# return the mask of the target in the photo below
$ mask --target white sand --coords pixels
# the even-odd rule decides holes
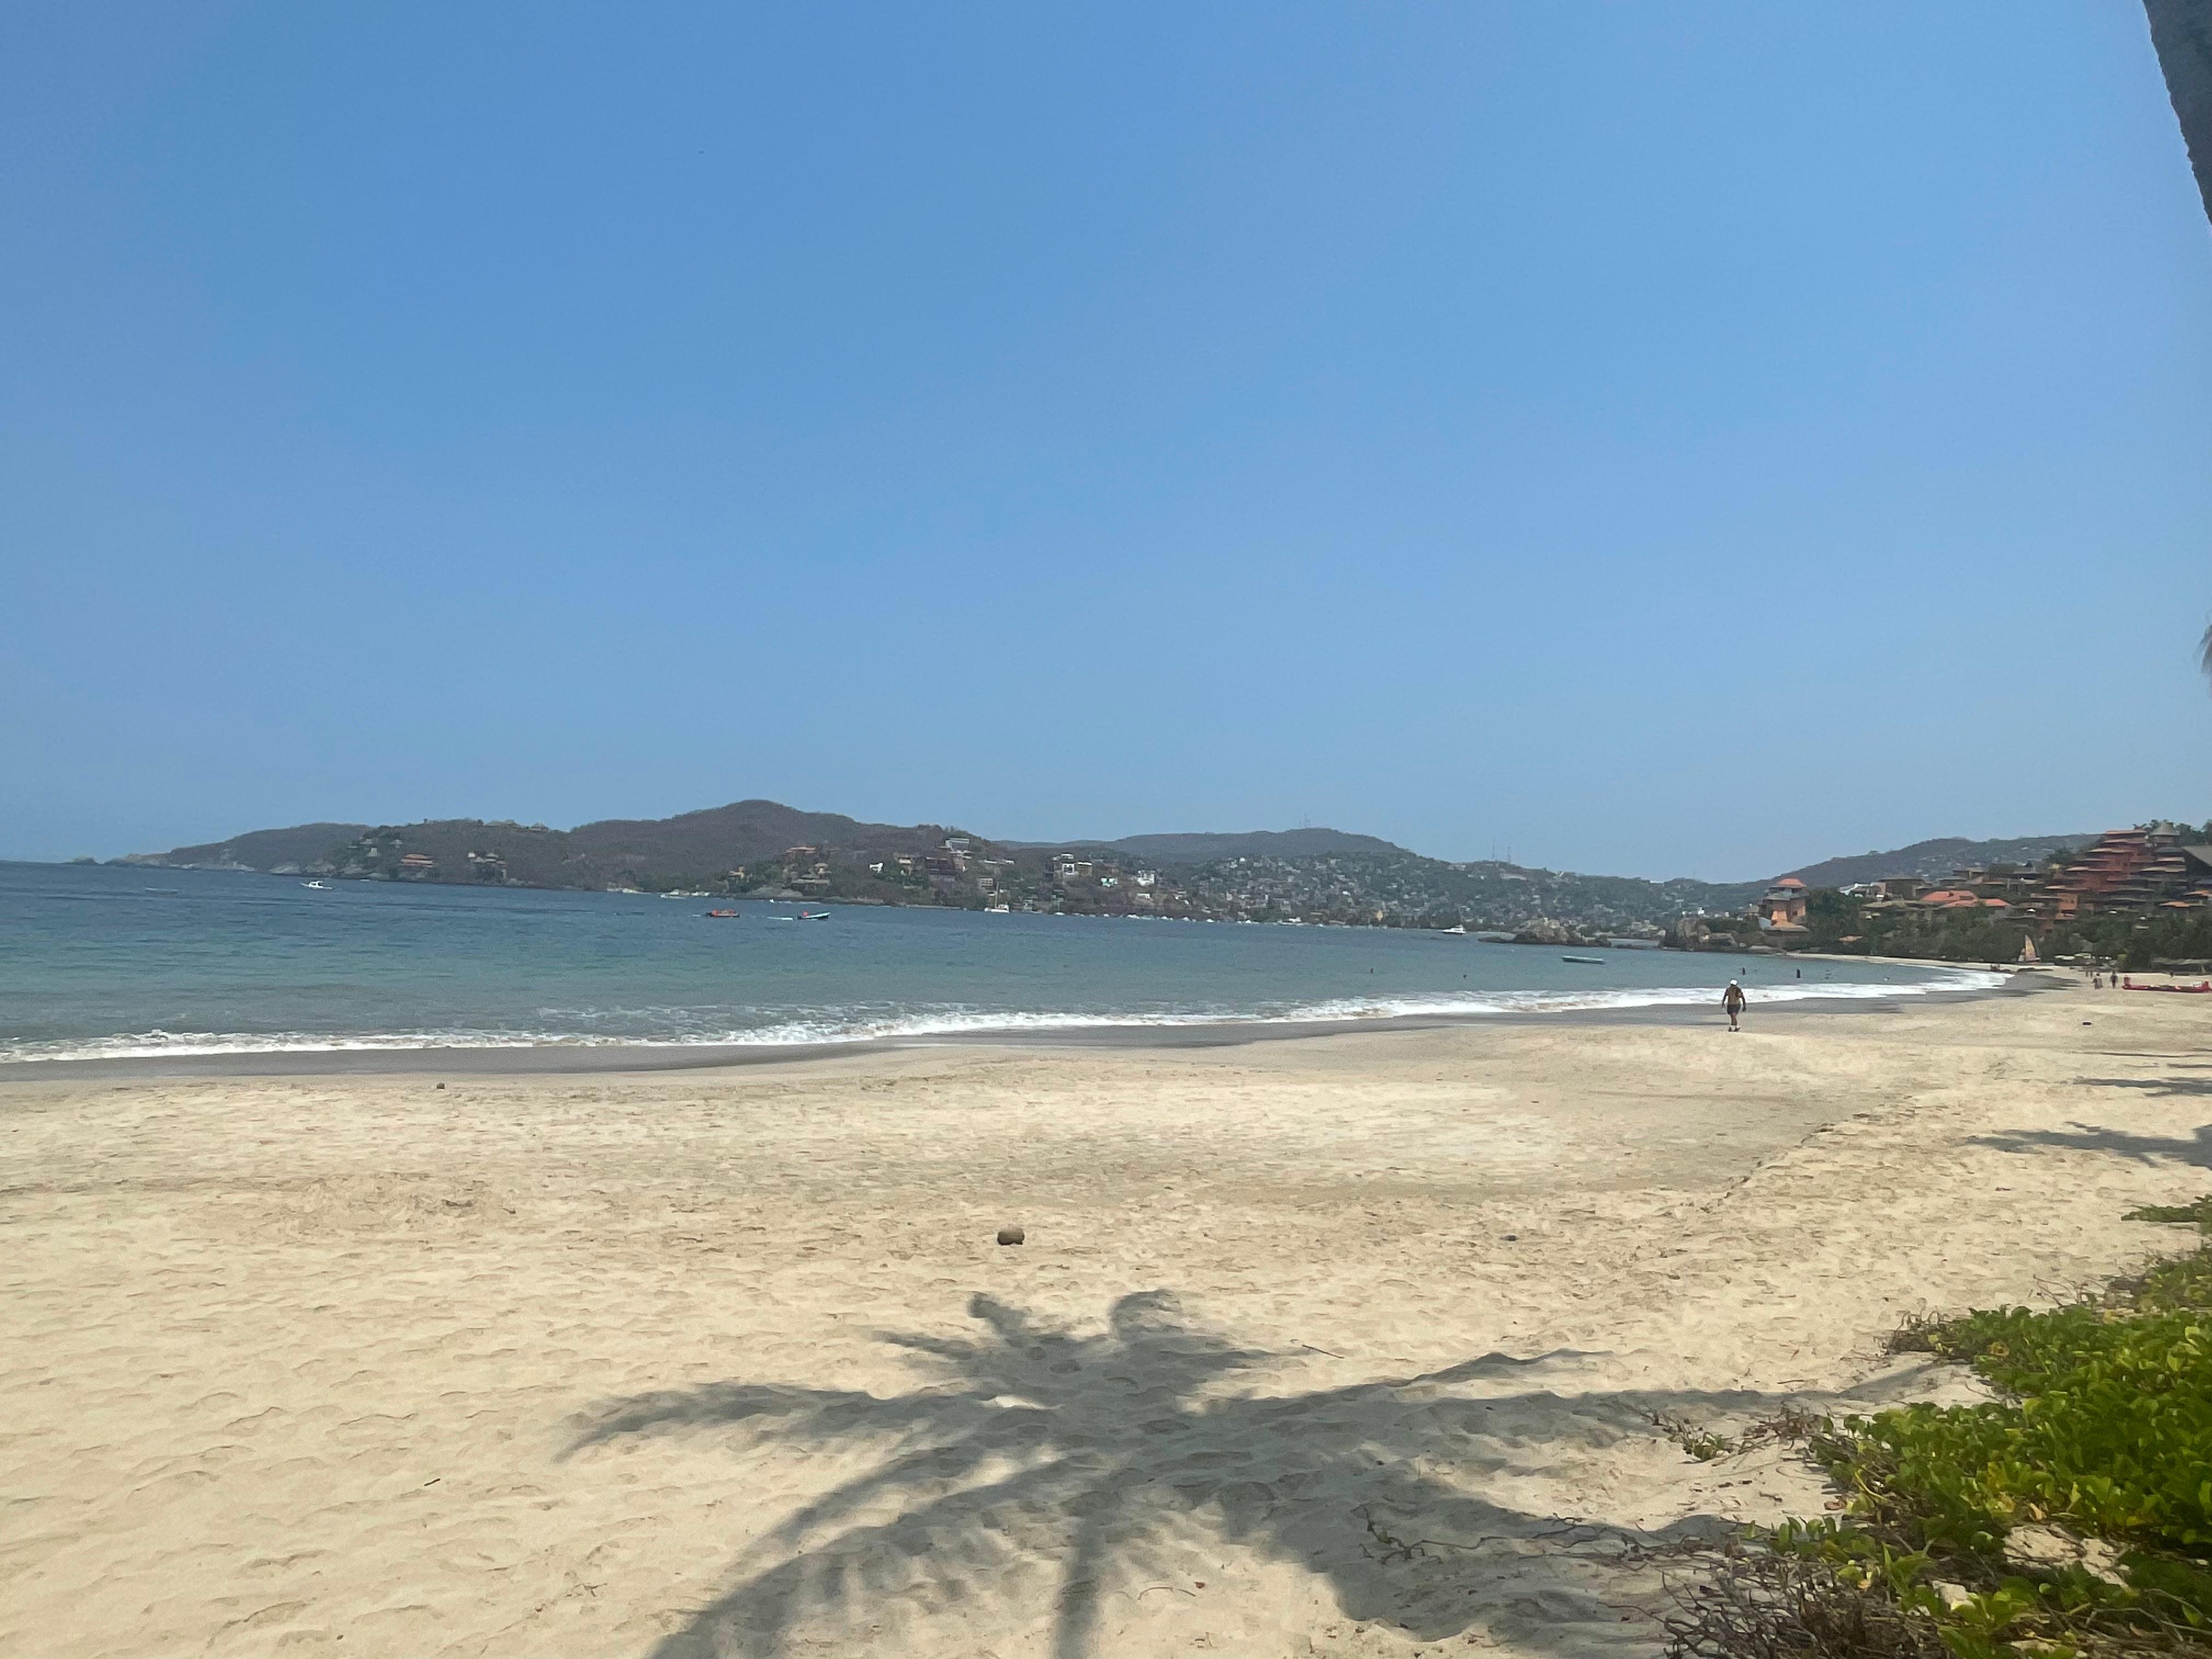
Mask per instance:
[[[1753,1012],[1751,1027],[1529,1024],[1182,1051],[908,1050],[811,1065],[634,1076],[0,1083],[0,1654],[38,1659],[263,1654],[577,1656],[1346,1654],[1650,1650],[1662,1567],[1629,1549],[1818,1508],[1820,1484],[1779,1448],[1700,1464],[1645,1421],[1649,1411],[1735,1428],[1790,1399],[1822,1407],[1895,1397],[1927,1382],[1879,1353],[1901,1314],[2061,1294],[2185,1241],[2120,1212],[2212,1187],[2210,1009],[2194,999],[2084,992],[1849,1016]]]

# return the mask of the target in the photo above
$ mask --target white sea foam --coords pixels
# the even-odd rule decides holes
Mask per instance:
[[[661,1009],[546,1010],[599,1030],[445,1030],[368,1034],[174,1032],[158,1029],[91,1039],[27,1040],[0,1044],[0,1065],[33,1061],[152,1059],[273,1053],[364,1053],[452,1048],[790,1047],[922,1038],[1064,1030],[1358,1023],[1394,1018],[1460,1018],[1704,1005],[1716,1000],[1711,986],[1698,986],[1332,1000],[1258,1010],[1214,1006],[1143,1012],[1001,1010],[952,1006],[905,1012],[853,1008],[827,1009],[754,1027],[666,1030],[705,1011]],[[2003,974],[1976,969],[1930,969],[1929,979],[1902,983],[1814,981],[1754,988],[1754,1005],[1813,1000],[1870,1000],[1994,988],[2006,982]]]

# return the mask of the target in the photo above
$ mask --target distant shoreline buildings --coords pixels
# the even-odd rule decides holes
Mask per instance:
[[[604,820],[563,831],[506,820],[439,819],[404,825],[303,824],[125,860],[141,866],[256,869],[273,873],[436,884],[568,889],[1076,915],[1397,927],[1557,943],[1637,943],[1710,950],[1829,950],[2006,962],[2066,951],[2110,958],[2133,938],[2162,957],[2212,957],[2212,832],[2160,822],[2104,834],[1976,842],[1954,837],[1833,860],[1763,884],[1648,879],[1431,859],[1379,840],[1323,830],[1129,837],[1121,842],[1000,843],[955,826],[875,824],[749,800],[664,819]]]
[[[1668,942],[1685,948],[1874,949],[1910,945],[1903,953],[1928,954],[1941,938],[1960,944],[1966,930],[1983,929],[1974,942],[2000,948],[1973,959],[2038,961],[2049,940],[2070,938],[2094,958],[2117,957],[2160,921],[2197,924],[2200,945],[2212,951],[2212,832],[2164,822],[2106,832],[2089,844],[2039,865],[1997,862],[1958,866],[1939,879],[1903,874],[1820,890],[1793,877],[1776,880],[1739,918],[1700,915],[1682,916]],[[2204,955],[2166,957],[2178,966],[2197,966]]]

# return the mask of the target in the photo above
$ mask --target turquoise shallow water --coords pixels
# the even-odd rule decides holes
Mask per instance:
[[[827,921],[790,921],[794,907],[744,903],[738,921],[707,920],[707,902],[621,895],[343,882],[317,892],[290,878],[207,872],[0,864],[0,1060],[289,1050],[599,1043],[792,1044],[928,1033],[1340,1019],[1709,1002],[1738,974],[1757,1002],[1804,997],[1891,997],[1992,985],[1990,974],[1854,963],[1791,964],[1771,959],[1608,949],[1595,967],[1564,963],[1559,951],[1399,930],[1248,926],[835,906]]]

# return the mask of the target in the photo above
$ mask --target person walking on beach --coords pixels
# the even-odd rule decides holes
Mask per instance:
[[[1740,1030],[1738,1020],[1746,1001],[1745,994],[1740,984],[1733,979],[1725,990],[1722,1000],[1723,1010],[1728,1018],[1729,1030],[1733,1032]]]

